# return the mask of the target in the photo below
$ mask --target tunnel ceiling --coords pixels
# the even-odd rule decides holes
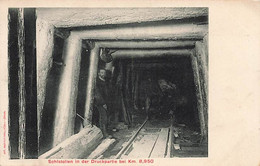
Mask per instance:
[[[177,20],[198,17],[207,17],[208,13],[208,8],[59,8],[61,9],[53,8],[54,9],[46,8],[37,8],[37,18],[40,19],[46,20],[50,23],[54,25],[58,28],[78,27],[87,26],[103,25],[112,24],[121,24],[136,23],[158,21]]]

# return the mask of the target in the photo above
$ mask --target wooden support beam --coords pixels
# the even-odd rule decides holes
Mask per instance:
[[[8,57],[4,56],[1,57],[0,66],[2,72],[0,76],[1,80],[0,84],[1,94],[0,106],[2,113],[7,114],[8,109],[8,117],[4,118],[0,122],[1,126],[4,125],[2,131],[4,132],[3,139],[3,156],[10,157],[10,159],[18,159],[19,157],[18,151],[19,137],[19,110],[18,112],[19,104],[19,92],[18,71],[19,61],[18,38],[18,8],[8,8],[8,21],[6,17],[6,19],[9,23],[8,24],[9,33],[8,31]],[[0,51],[2,56],[6,50],[3,47]],[[9,140],[9,142],[5,141]]]
[[[135,85],[134,88],[135,86],[134,91],[135,89],[134,94],[134,105],[135,109],[138,109],[139,105],[138,101],[139,97],[139,84],[140,80],[139,82],[140,78],[140,75],[138,71],[137,70],[136,75]]]
[[[40,19],[36,19],[36,48],[37,46],[36,52],[37,50],[36,57],[37,55],[36,61],[37,75],[36,73],[37,81],[37,104],[38,134],[38,139],[39,142],[42,133],[41,131],[42,127],[42,121],[43,109],[45,101],[46,91],[47,81],[48,75],[53,63],[53,59],[52,56],[54,48],[54,26]],[[38,142],[38,146],[39,145],[41,144]],[[40,147],[37,148],[40,149]]]
[[[152,48],[150,49],[161,48],[181,48],[194,47],[195,45],[195,41],[171,41],[166,40],[162,41],[108,41],[110,42],[100,41],[102,42],[97,41],[97,45],[100,47],[105,48],[115,48],[119,49],[126,48],[133,48],[140,49],[147,48],[145,49]]]
[[[117,40],[156,40],[160,39],[161,40],[165,39],[170,40],[180,40],[178,39],[185,40],[183,39],[192,40],[201,40],[207,31],[209,26],[205,25],[199,25],[186,23],[184,24],[170,24],[150,26],[121,27],[117,28],[101,29],[92,29],[86,30],[72,31],[71,34],[73,33],[78,36],[82,39],[89,39],[108,40],[112,40],[110,39]]]
[[[25,49],[24,51],[25,43],[24,23],[24,9],[20,8],[18,11],[18,46],[19,54],[18,59],[19,57],[18,72],[18,80],[19,86],[18,84],[19,96],[19,140],[18,148],[19,158],[21,159],[25,159],[26,155],[26,100],[25,77]]]
[[[87,85],[87,93],[86,99],[85,110],[84,116],[86,119],[84,126],[85,125],[91,125],[92,121],[93,102],[94,100],[94,92],[96,80],[98,67],[99,52],[100,52],[99,48],[97,47],[93,44],[94,47],[91,49],[90,54],[90,58],[89,75]]]
[[[126,109],[128,117],[129,123],[132,124],[132,119],[133,103],[130,89],[131,81],[132,74],[131,67],[127,66],[129,67],[126,67],[126,79],[124,93],[124,97],[125,95],[124,100],[125,98],[124,102],[125,100]]]
[[[27,159],[38,158],[38,146],[37,123],[37,103],[36,70],[36,48],[35,44],[36,40],[36,17],[35,8],[25,8],[24,11],[24,24],[25,30],[24,28],[25,38],[25,74],[26,96],[26,143],[27,141],[26,148],[26,157]]]
[[[95,159],[99,157],[116,141],[115,139],[104,139],[100,144],[87,158],[90,159]]]
[[[91,154],[92,151],[99,145],[101,141],[103,136],[101,130],[95,126],[92,127],[86,127],[77,134],[74,135],[65,140],[47,152],[38,157],[40,158],[39,159],[77,159],[86,157]]]
[[[113,58],[143,58],[160,57],[178,56],[190,56],[192,53],[192,51],[187,49],[177,49],[167,50],[159,49],[157,50],[119,50],[112,54]]]
[[[9,104],[8,109],[3,109],[4,117],[3,119],[4,125],[3,129],[4,133],[4,149],[3,151],[6,156],[12,159],[38,158],[37,122],[36,101],[36,68],[35,45],[35,14],[34,9],[14,8],[10,8],[8,11],[9,30],[8,35],[8,57],[7,61],[8,67],[6,71],[10,77],[4,81],[0,83],[8,83],[8,97],[1,99],[2,103],[0,105],[5,106],[7,100]],[[1,95],[5,95],[5,90],[1,90]],[[5,64],[5,58],[3,57],[1,59]],[[5,76],[5,71],[0,74]],[[7,145],[7,140],[9,140],[9,144]],[[3,69],[6,67],[2,64]]]
[[[136,76],[136,72],[134,66],[134,62],[132,58],[131,63],[131,72],[132,70],[131,75],[131,98],[133,105],[132,105],[134,109],[134,96],[135,86]]]
[[[206,134],[206,128],[204,112],[202,96],[200,81],[199,71],[197,62],[197,58],[193,55],[191,57],[191,62],[193,71],[194,79],[195,88],[197,100],[197,107],[199,116],[200,124],[201,133],[202,139],[205,139]]]
[[[196,48],[195,46],[196,56],[198,60],[198,63],[201,75],[203,81],[202,83],[202,87],[203,87],[205,91],[206,98],[207,100],[207,93],[206,93],[208,89],[207,83],[208,81],[208,77],[207,56],[206,52],[207,48],[206,49],[205,43],[204,43],[200,41],[196,42]]]
[[[130,124],[131,123],[131,119],[129,113],[129,111],[127,106],[126,97],[126,91],[125,94],[123,90],[121,90],[121,97],[122,109],[124,120],[126,124]]]
[[[195,51],[198,62],[199,73],[200,77],[200,81],[202,96],[204,112],[206,127],[206,134],[207,132],[208,112],[208,70],[207,63],[208,65],[207,58],[207,48],[206,43],[205,43],[201,41],[197,41],[196,44]]]
[[[71,35],[65,42],[64,50],[63,55],[64,53],[64,67],[63,71],[61,75],[57,101],[56,114],[54,122],[54,129],[53,146],[58,144],[67,138],[74,134],[74,124],[76,113],[76,109],[75,111],[76,106],[78,86],[78,82],[80,69],[81,51],[81,40],[76,37]]]

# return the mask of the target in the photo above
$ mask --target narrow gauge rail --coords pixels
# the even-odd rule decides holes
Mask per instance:
[[[115,157],[115,159],[134,158],[160,158],[171,157],[172,137],[172,125],[171,121],[166,121],[168,122],[168,127],[156,127],[156,125],[151,125],[148,120],[147,117],[144,122],[132,136],[128,141],[128,142],[124,144],[123,148],[119,151]]]

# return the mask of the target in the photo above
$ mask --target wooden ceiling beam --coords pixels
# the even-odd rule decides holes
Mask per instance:
[[[176,56],[188,56],[192,55],[192,51],[189,49],[174,49],[168,50],[159,49],[155,50],[119,50],[113,53],[112,56],[112,57],[116,59],[119,58],[148,58],[159,57]]]
[[[195,41],[100,41],[102,42],[96,41],[97,45],[102,48],[111,48],[126,49],[130,48],[139,49],[146,49],[163,48],[181,48],[194,47],[195,45]]]
[[[76,31],[71,31],[71,35],[75,35],[82,39],[95,40],[144,40],[142,41],[149,40],[201,40],[208,30],[208,26],[206,25],[199,25],[191,24],[185,23],[187,24],[172,24],[153,26],[144,26],[128,27],[124,27],[104,29],[95,29]]]

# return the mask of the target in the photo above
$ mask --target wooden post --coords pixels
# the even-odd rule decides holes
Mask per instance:
[[[25,53],[24,46],[25,42],[24,23],[24,9],[20,8],[18,12],[18,40],[19,60],[18,70],[19,92],[19,143],[18,148],[19,158],[21,159],[25,159],[26,155],[26,117],[25,110],[26,112],[25,89]]]
[[[86,120],[84,125],[91,125],[92,121],[92,113],[93,109],[94,93],[96,80],[98,67],[99,51],[100,51],[99,47],[94,44],[96,43],[92,43],[93,45],[90,52],[90,58],[89,75],[87,85],[87,93],[86,98],[85,111],[84,116]]]
[[[138,100],[139,98],[139,78],[140,76],[138,71],[137,70],[136,75],[135,87],[134,98],[134,104],[135,108],[137,108],[138,110],[139,106]]]
[[[129,114],[128,110],[129,111],[127,107],[128,106],[127,103],[127,89],[128,91],[127,87],[128,82],[127,78],[128,74],[127,70],[128,70],[126,65],[125,67],[125,63],[121,62],[120,65],[120,70],[122,71],[121,75],[122,73],[122,80],[120,84],[121,84],[120,87],[121,87],[120,89],[121,95],[122,109],[125,123],[130,124],[131,122],[129,115]]]
[[[207,95],[208,97],[207,93],[208,87],[207,88],[208,77],[208,73],[206,53],[206,48],[204,44],[200,41],[196,42],[196,56],[198,60],[198,63],[200,71],[200,75],[202,79],[203,82],[201,82],[201,86],[203,87],[205,95],[205,99],[207,100]]]
[[[135,83],[137,79],[136,80],[137,76],[136,71],[135,72],[134,63],[132,59],[131,66],[132,70],[132,74],[131,78],[132,76],[131,83],[131,96],[133,111],[135,108],[135,90],[136,86],[135,88]]]
[[[36,30],[36,58],[36,65],[37,71],[36,75],[37,79],[36,83],[37,85],[37,113],[38,141],[38,148],[40,151],[40,143],[39,141],[42,135],[42,121],[43,109],[45,101],[46,92],[47,80],[49,72],[52,66],[53,60],[52,55],[54,47],[54,26],[45,21],[38,18],[36,20],[37,27]]]
[[[201,89],[199,73],[197,61],[197,59],[193,54],[191,57],[191,61],[194,77],[194,81],[196,94],[197,100],[197,107],[199,116],[200,124],[201,133],[202,139],[204,139],[206,134],[205,119],[204,114],[203,103]]]
[[[205,43],[201,42],[202,41],[197,41],[195,46],[197,61],[198,59],[198,67],[199,71],[200,81],[202,96],[204,112],[206,127],[206,133],[207,131],[207,126],[208,118],[207,114],[208,110],[208,75],[207,58],[207,49]]]
[[[56,113],[54,124],[53,146],[58,144],[67,138],[74,134],[74,124],[76,113],[76,109],[75,111],[77,98],[78,82],[80,69],[81,51],[81,44],[82,44],[81,40],[71,34],[70,36],[65,42],[64,50],[63,54],[64,62],[64,69],[60,79],[60,84],[58,94]]]

